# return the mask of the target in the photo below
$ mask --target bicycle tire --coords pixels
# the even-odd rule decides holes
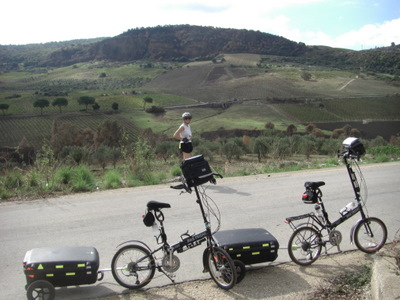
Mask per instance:
[[[360,221],[357,225],[354,231],[354,241],[357,248],[362,251],[366,253],[374,253],[381,249],[385,245],[387,237],[387,230],[386,226],[383,221],[374,217],[370,217]]]
[[[149,283],[154,276],[155,270],[155,261],[149,250],[139,245],[128,245],[119,249],[115,254],[112,260],[111,267],[113,278],[122,286],[131,289],[138,289],[143,287]]]
[[[307,226],[296,229],[291,236],[288,243],[288,253],[293,262],[299,265],[305,266],[310,265],[317,260],[320,255],[322,250],[321,235],[316,229],[312,227]]]
[[[53,285],[48,281],[44,280],[37,280],[28,285],[26,293],[27,295],[27,299],[32,300],[51,300],[55,299],[55,289]]]
[[[209,272],[212,278],[219,287],[225,290],[232,288],[236,284],[237,278],[236,267],[232,259],[226,251],[221,248],[217,247],[213,247],[208,253],[207,261],[208,267]]]

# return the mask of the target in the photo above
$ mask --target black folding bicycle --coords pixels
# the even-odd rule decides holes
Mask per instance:
[[[365,182],[357,162],[365,152],[363,145],[357,138],[348,138],[343,143],[346,150],[338,155],[342,158],[347,170],[355,196],[355,201],[351,202],[340,211],[341,217],[333,222],[330,221],[322,199],[322,194],[320,187],[326,184],[322,181],[305,183],[306,190],[302,198],[304,203],[311,204],[315,204],[316,214],[313,212],[307,214],[286,218],[286,222],[290,225],[293,231],[288,243],[288,252],[291,259],[296,263],[300,265],[310,265],[318,259],[324,245],[327,254],[327,244],[336,246],[340,252],[340,244],[342,240],[342,234],[335,228],[358,213],[362,216],[351,229],[350,237],[358,249],[366,253],[375,253],[383,247],[387,238],[387,228],[383,221],[375,217],[368,217],[365,205],[366,200],[362,199],[360,186],[355,172],[352,167],[352,163],[356,168],[357,172],[362,182]]]
[[[212,278],[220,288],[227,290],[233,287],[237,281],[237,270],[235,264],[227,252],[218,246],[214,240],[209,218],[210,213],[217,218],[218,224],[220,219],[219,210],[215,211],[207,201],[211,199],[206,195],[204,186],[194,186],[194,189],[203,219],[205,226],[205,231],[192,235],[185,233],[180,236],[182,240],[174,244],[168,244],[167,235],[164,228],[164,214],[161,210],[172,207],[168,203],[153,201],[147,202],[147,212],[144,218],[144,222],[146,226],[153,226],[156,219],[159,224],[159,235],[156,237],[157,243],[162,246],[152,251],[149,246],[142,241],[134,240],[123,243],[112,259],[112,273],[116,281],[121,285],[130,289],[136,289],[146,286],[153,278],[156,270],[164,274],[174,283],[175,272],[180,268],[180,259],[174,254],[185,251],[197,246],[206,241],[207,245],[203,255],[204,272],[209,272]],[[192,190],[183,180],[183,184],[170,187],[177,189],[183,189],[190,193]],[[222,177],[220,174],[212,173],[214,175]],[[214,183],[216,179],[211,179]]]

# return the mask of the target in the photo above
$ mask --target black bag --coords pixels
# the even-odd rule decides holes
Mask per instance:
[[[35,248],[26,252],[23,262],[24,272],[25,273],[28,285],[33,282],[39,280],[45,280],[58,287],[65,286],[74,285],[91,284],[97,281],[99,264],[99,254],[95,247],[62,247],[60,248]]]
[[[188,186],[191,187],[197,186],[208,182],[213,179],[213,173],[208,163],[204,158],[203,155],[199,155],[184,160],[181,164],[181,168],[183,175],[185,178]]]
[[[246,265],[274,261],[278,256],[279,243],[273,235],[266,230],[261,228],[249,228],[247,229],[239,229],[220,231],[214,234],[214,237],[219,247],[222,247],[230,255],[233,260],[240,260]]]

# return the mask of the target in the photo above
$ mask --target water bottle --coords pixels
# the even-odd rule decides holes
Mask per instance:
[[[321,223],[324,224],[325,222],[325,221],[322,210],[320,205],[316,204],[318,205],[315,205],[315,208],[317,216]]]
[[[345,215],[356,207],[356,206],[355,202],[352,202],[348,203],[345,207],[340,210],[340,214],[343,216]]]

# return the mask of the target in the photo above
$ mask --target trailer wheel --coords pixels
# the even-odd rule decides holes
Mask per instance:
[[[245,265],[242,261],[238,260],[233,260],[235,267],[236,267],[237,277],[236,283],[240,283],[243,279],[244,278],[246,273],[246,269]]]
[[[27,291],[27,299],[30,300],[54,300],[55,298],[55,289],[53,285],[49,282],[45,280],[38,280],[33,282],[28,286]]]

